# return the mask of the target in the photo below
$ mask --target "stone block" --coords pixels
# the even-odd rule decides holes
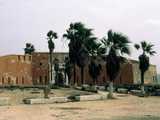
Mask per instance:
[[[105,90],[106,89],[105,86],[98,86],[96,87],[100,90]]]
[[[68,97],[52,97],[50,98],[39,98],[25,99],[24,102],[26,104],[46,104],[59,103],[64,103],[70,101],[66,98]]]
[[[131,90],[130,93],[134,95],[141,96],[141,90]]]
[[[119,93],[128,94],[128,89],[122,88],[118,88],[117,91]]]
[[[75,100],[78,101],[91,101],[102,100],[102,95],[85,95],[83,96],[75,96]]]
[[[8,97],[0,97],[0,106],[7,105],[11,104],[10,103],[10,98]]]
[[[160,96],[160,89],[156,89],[155,91],[155,95],[158,96]]]

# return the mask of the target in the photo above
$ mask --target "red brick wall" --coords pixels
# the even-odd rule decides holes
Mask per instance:
[[[31,56],[27,55],[26,56],[20,55],[10,55],[8,56],[4,56],[0,57],[0,85],[32,85],[32,76],[31,67],[32,69],[31,62],[31,58],[32,60]]]
[[[133,82],[133,73],[132,64],[128,63],[124,65],[123,64],[123,68],[122,66],[120,73],[119,71],[120,74],[119,74],[114,82],[114,84],[132,84]],[[106,74],[106,68],[105,63],[101,63],[102,67],[101,73],[100,76],[99,76],[97,81],[97,85],[106,85],[109,81],[109,79],[107,75]],[[84,69],[84,84],[94,84],[94,83],[90,75],[89,74],[89,70],[87,65]],[[76,68],[76,81],[77,85],[81,85],[81,74],[80,69],[77,65]],[[71,84],[73,84],[73,75],[72,73]]]
[[[49,70],[48,66],[49,68],[48,64],[49,58],[48,54],[49,55],[48,53],[35,53],[31,56],[33,57],[32,62],[32,67],[33,79],[33,83],[37,85],[41,85],[48,84],[49,78],[49,71],[47,70]]]

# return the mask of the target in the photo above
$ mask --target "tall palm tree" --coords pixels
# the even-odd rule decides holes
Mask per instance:
[[[97,83],[98,76],[100,75],[100,71],[102,70],[101,64],[98,64],[96,60],[96,57],[92,57],[89,65],[89,73],[93,80],[93,84],[96,85]]]
[[[106,47],[107,51],[106,64],[107,74],[109,77],[109,92],[108,96],[109,98],[113,98],[113,83],[115,79],[119,73],[121,65],[122,63],[123,65],[124,60],[122,56],[125,54],[129,55],[130,54],[129,43],[130,43],[127,37],[124,35],[120,33],[114,32],[111,31],[113,30],[109,30],[108,33],[108,38],[103,38],[102,41],[103,43]]]
[[[25,54],[30,54],[31,55],[35,50],[34,45],[33,45],[30,43],[26,43],[26,47],[24,49]]]
[[[53,68],[52,70],[53,63],[52,58],[52,54],[55,47],[53,40],[53,39],[57,39],[58,38],[57,33],[52,31],[51,29],[47,34],[48,46],[50,58],[50,79],[49,83],[51,83],[53,78],[52,79],[52,74]]]
[[[77,30],[75,28],[75,24],[71,23],[68,29],[67,29],[65,34],[63,34],[63,37],[67,39],[68,41],[69,39],[69,45],[68,43],[69,49],[69,59],[71,64],[73,64],[73,68],[74,74],[73,73],[74,79],[74,85],[76,81],[76,66],[77,56],[77,52],[79,48],[79,44],[81,44],[76,40],[77,36]]]
[[[149,56],[152,56],[157,53],[153,50],[153,47],[154,45],[150,43],[145,42],[147,41],[143,41],[139,44],[135,44],[134,46],[138,51],[141,47],[142,51],[142,53],[139,57],[139,68],[141,72],[141,91],[143,95],[145,94],[144,85],[144,75],[147,70],[148,70],[150,65],[149,60]]]
[[[76,23],[73,24],[73,23],[70,24],[70,28],[67,30],[66,31],[67,33],[62,36],[70,40],[69,45],[69,57],[71,62],[74,66],[74,84],[75,82],[76,77],[75,79],[76,74],[75,71],[75,66],[78,65],[81,69],[81,82],[83,85],[84,81],[84,75],[83,77],[84,71],[84,67],[88,61],[89,51],[88,53],[89,44],[87,44],[88,41],[92,39],[96,39],[95,38],[94,36],[93,38],[92,29],[89,29],[85,27],[85,25],[80,22],[76,22]]]
[[[97,57],[100,57],[105,54],[106,50],[102,45],[103,44],[99,43],[95,40],[91,40],[88,42],[89,48],[90,46],[89,50],[90,58],[91,58],[90,63],[88,67],[89,67],[89,73],[93,80],[94,85],[96,85],[97,81],[97,79],[100,74],[101,69],[102,69],[100,64],[98,64],[97,59]]]

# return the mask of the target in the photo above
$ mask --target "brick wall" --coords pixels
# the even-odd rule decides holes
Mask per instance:
[[[0,57],[0,85],[32,85],[32,70],[31,72],[32,67],[31,63],[32,59],[32,57],[28,55],[10,55],[8,56],[4,56]]]
[[[120,72],[119,73],[119,74],[116,79],[115,78],[114,84],[132,84],[133,82],[133,73],[132,64],[128,63],[127,63],[123,65]],[[109,81],[109,79],[106,73],[106,67],[105,62],[100,61],[102,62],[101,63],[102,69],[100,74],[97,80],[97,83],[95,84],[100,85],[106,85]],[[84,69],[84,84],[94,84],[92,77],[89,75],[89,71],[88,64]],[[76,68],[76,81],[77,85],[81,85],[81,74],[80,69],[77,65]],[[72,72],[71,84],[73,84],[74,81],[73,74]]]

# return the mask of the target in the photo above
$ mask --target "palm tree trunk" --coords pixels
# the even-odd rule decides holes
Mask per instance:
[[[50,79],[49,84],[51,84],[53,78],[52,71],[52,52],[50,52]]]
[[[109,84],[109,89],[108,98],[111,99],[113,98],[113,81],[110,81]]]
[[[73,70],[74,68],[73,72],[74,71],[73,75],[74,74],[73,78],[74,76],[73,80],[74,78],[74,86],[76,82],[76,65],[75,62],[73,66],[74,66]]]
[[[96,84],[96,80],[97,82],[96,78],[93,79],[94,87]]]
[[[81,67],[81,83],[83,86],[84,82],[84,67]]]
[[[144,73],[145,72],[141,71],[141,91],[143,96],[145,94],[144,83]]]

